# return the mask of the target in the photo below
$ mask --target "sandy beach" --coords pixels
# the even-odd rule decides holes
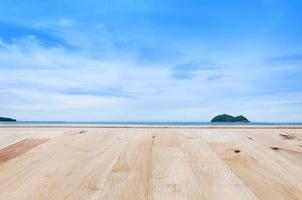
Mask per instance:
[[[1,125],[0,130],[0,199],[10,200],[15,199],[29,200],[38,199],[109,199],[141,200],[146,199],[162,200],[166,199],[233,200],[254,199],[269,200],[302,199],[302,126],[289,127],[279,126],[246,127],[236,126],[202,127],[194,126],[190,127],[122,126],[85,126],[81,125],[47,126],[13,126]]]

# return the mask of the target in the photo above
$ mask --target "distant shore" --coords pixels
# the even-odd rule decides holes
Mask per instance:
[[[193,125],[195,126],[189,125],[141,125],[113,124],[74,124],[76,123],[68,124],[46,124],[48,123],[42,124],[32,124],[6,123],[2,123],[4,124],[0,124],[0,128],[135,128],[165,128],[188,129],[302,129],[302,125],[292,124],[294,125],[287,125],[283,124],[277,125],[250,125],[252,124],[244,125],[246,124],[238,125],[239,124],[233,125],[214,124],[212,125]]]

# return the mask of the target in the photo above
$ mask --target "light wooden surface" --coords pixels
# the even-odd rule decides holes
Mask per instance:
[[[128,128],[50,127],[46,128],[40,127],[17,128],[11,127],[0,127],[0,200],[10,200],[14,199],[31,200],[52,199],[56,200],[65,199],[74,199],[142,200],[146,199],[163,200],[177,199],[182,200],[267,200],[271,199],[278,200],[302,199],[302,129],[250,129],[246,128],[226,129],[221,128],[217,129],[153,128]]]

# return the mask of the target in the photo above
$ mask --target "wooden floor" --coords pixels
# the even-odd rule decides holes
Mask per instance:
[[[0,127],[0,200],[32,200],[51,199],[55,200],[66,199],[76,200],[105,199],[142,200],[146,199],[163,200],[169,199],[190,200],[252,200],[256,199],[267,200],[293,200],[302,199],[302,129],[240,129],[156,128],[70,128],[62,127],[44,128]]]

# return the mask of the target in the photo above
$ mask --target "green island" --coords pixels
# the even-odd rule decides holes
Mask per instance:
[[[5,117],[0,117],[0,123],[1,121],[4,122],[15,122],[18,120],[14,119]]]
[[[223,115],[218,115],[214,117],[211,121],[212,122],[238,122],[249,123],[250,121],[245,117],[241,115],[240,116],[236,116],[236,117],[226,114],[221,114]]]

